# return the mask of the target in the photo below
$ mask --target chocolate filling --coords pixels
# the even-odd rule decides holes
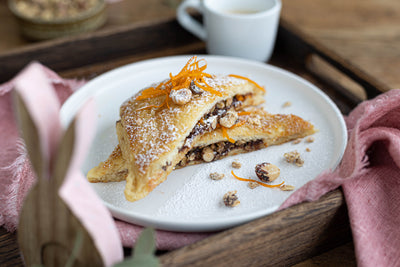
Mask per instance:
[[[237,99],[238,96],[234,96],[232,99],[224,100],[217,103],[213,109],[208,113],[204,115],[202,119],[197,123],[185,140],[184,145],[180,148],[179,153],[191,146],[191,144],[195,137],[204,133],[209,132],[215,129],[215,126],[213,129],[213,121],[218,119],[222,116],[229,110],[232,108],[236,110],[242,106],[243,102]],[[243,96],[242,96],[245,100],[248,94]]]
[[[258,150],[264,147],[263,142],[260,138],[260,140],[256,140],[247,142],[238,141],[234,143],[227,141],[223,141],[203,147],[197,147],[192,149],[186,154],[185,158],[178,163],[176,167],[177,168],[183,167],[189,165],[193,162],[204,162],[203,157],[203,150],[207,148],[211,148],[214,152],[214,157],[212,161],[218,160],[228,155],[228,153],[234,150],[238,150],[253,151]]]

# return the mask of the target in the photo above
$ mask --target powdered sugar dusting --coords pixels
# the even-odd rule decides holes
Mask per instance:
[[[156,188],[146,197],[133,203],[126,201],[123,193],[125,182],[101,184],[92,184],[96,191],[110,209],[114,216],[132,223],[173,231],[212,231],[228,228],[271,213],[289,196],[292,192],[260,187],[249,189],[246,182],[235,180],[230,174],[232,160],[238,159],[243,167],[239,169],[233,169],[236,175],[246,178],[254,178],[254,164],[269,161],[281,168],[281,180],[276,180],[276,184],[283,180],[297,189],[322,171],[335,165],[340,157],[340,151],[344,143],[342,133],[343,123],[340,115],[329,101],[318,90],[299,78],[265,64],[255,64],[233,59],[223,59],[210,56],[206,58],[209,68],[214,72],[245,74],[251,74],[251,78],[259,84],[268,86],[268,95],[265,99],[266,103],[266,110],[272,113],[292,113],[312,122],[319,130],[313,143],[286,144],[228,158],[216,162],[186,167],[172,172],[165,181]],[[113,107],[118,107],[131,93],[133,88],[142,88],[151,81],[164,79],[166,71],[173,69],[177,70],[187,61],[187,57],[177,57],[161,63],[157,60],[146,66],[134,64],[122,72],[117,72],[100,86],[108,89],[94,96],[102,109],[102,116],[99,120],[99,137],[104,129],[112,128],[119,114],[108,115]],[[282,154],[296,149],[301,153],[305,162],[304,167],[298,167],[285,161]],[[225,192],[236,190],[241,204],[232,208],[223,206],[222,199]],[[90,153],[84,168],[85,172],[98,164],[97,149]],[[225,173],[225,177],[219,181],[213,181],[208,177],[211,172]],[[93,147],[105,147],[106,139],[95,139]],[[285,100],[292,103],[291,107],[281,108]],[[113,143],[105,153],[110,153],[114,147]],[[98,83],[91,88],[99,92]],[[310,148],[311,152],[305,152],[306,147]]]
[[[131,139],[133,142],[143,144],[138,152],[136,156],[136,164],[140,167],[139,171],[144,172],[144,168],[151,162],[158,159],[159,155],[166,152],[170,150],[167,144],[177,139],[178,135],[178,130],[176,126],[169,121],[170,120],[169,116],[162,113],[169,113],[164,111],[160,113],[161,120],[156,116],[151,117],[141,122],[140,128],[133,125],[129,125],[129,121],[135,120],[132,118],[130,118],[126,127]],[[155,140],[161,140],[164,142],[158,142]],[[160,121],[163,122],[160,128]],[[147,137],[146,139],[142,137]]]
[[[136,155],[135,162],[139,168],[140,172],[145,173],[145,170],[151,162],[158,159],[161,154],[167,153],[172,149],[167,145],[180,138],[181,132],[185,132],[191,129],[178,129],[175,124],[171,119],[178,116],[184,111],[178,106],[169,104],[168,106],[164,103],[165,99],[165,95],[137,101],[136,97],[142,93],[146,88],[124,102],[121,107],[121,118],[124,122],[123,124],[130,140],[130,143],[141,144],[130,149],[135,149]],[[214,89],[218,91],[222,92],[227,85],[246,83],[243,80],[227,76],[218,75],[211,78],[205,78],[206,83]],[[185,106],[185,112],[192,112],[192,110],[205,105],[210,99],[214,95],[204,90],[201,95],[197,97],[192,97],[189,105]],[[145,108],[149,106],[155,106],[150,108]],[[160,108],[157,106],[163,106]]]
[[[219,87],[228,85],[240,84],[244,84],[245,82],[244,80],[224,75],[214,75],[212,79],[210,78],[205,78],[206,83],[212,87]]]

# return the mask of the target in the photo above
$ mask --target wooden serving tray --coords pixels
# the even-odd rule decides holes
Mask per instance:
[[[342,190],[338,189],[325,195],[318,201],[300,204],[228,230],[217,233],[201,241],[174,251],[162,251],[158,253],[161,263],[170,266],[208,266],[225,265],[240,266],[291,265],[351,241],[351,232]],[[170,19],[136,24],[115,29],[35,44],[0,55],[0,83],[6,82],[32,60],[37,60],[65,77],[89,79],[116,67],[145,59],[182,54],[205,54],[205,47],[203,43],[181,28],[174,19]],[[371,98],[386,90],[386,87],[354,66],[347,60],[341,58],[316,42],[285,21],[281,20],[276,46],[273,57],[269,63],[288,70],[310,81],[330,96],[344,114],[352,110],[362,99]],[[0,265],[22,265],[18,250],[15,234],[10,234],[0,227]],[[345,77],[355,84],[356,89],[349,90],[337,77]]]

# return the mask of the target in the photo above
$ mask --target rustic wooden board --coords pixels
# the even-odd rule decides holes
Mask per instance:
[[[267,262],[276,265],[284,265],[293,264],[332,248],[349,242],[351,238],[346,209],[341,191],[338,189],[328,194],[319,201],[301,204],[273,214],[249,223],[214,235],[202,241],[172,252],[165,253],[159,258],[167,265],[186,265],[223,264],[263,265]],[[156,22],[137,24],[121,28],[115,31],[104,31],[82,36],[37,44],[5,54],[0,55],[0,62],[6,62],[0,66],[0,80],[4,81],[15,75],[21,68],[31,60],[39,60],[60,73],[65,77],[82,77],[91,78],[117,66],[148,58],[180,54],[204,53],[204,44],[180,28],[175,20],[160,20]],[[337,104],[343,113],[348,113],[360,100],[359,96],[330,80],[311,71],[309,60],[311,56],[317,55],[363,86],[368,97],[373,97],[381,92],[380,83],[331,51],[299,31],[292,25],[282,19],[275,53],[270,63],[289,70],[312,82],[328,94]],[[13,234],[6,234],[3,230],[0,234],[6,237],[5,242],[16,238]],[[0,242],[0,254],[5,249]],[[18,255],[10,258],[17,262]],[[163,38],[167,34],[172,38]]]
[[[400,1],[396,0],[337,0],[333,1],[327,0],[283,0],[282,16],[284,19],[300,28],[308,34],[330,49],[335,51],[340,57],[348,59],[358,68],[377,78],[389,88],[400,88],[400,79],[398,73],[398,69],[400,69],[400,40],[399,36],[400,32]]]
[[[170,20],[160,20],[153,22],[136,24],[130,27],[123,27],[116,29],[81,35],[78,37],[72,37],[39,43],[6,53],[0,54],[0,83],[8,80],[14,76],[23,67],[33,60],[38,61],[56,71],[61,71],[73,68],[82,67],[86,65],[93,64],[134,54],[138,55],[180,46],[180,44],[189,44],[198,40],[181,28],[176,21]]]
[[[315,202],[301,204],[276,213],[215,235],[196,243],[166,254],[160,257],[161,262],[167,266],[221,266],[266,266],[288,266],[329,249],[348,242],[351,236],[346,209],[341,191],[337,190]]]

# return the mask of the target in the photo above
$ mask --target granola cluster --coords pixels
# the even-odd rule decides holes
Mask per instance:
[[[241,164],[238,160],[234,160],[232,163],[232,167],[237,169],[241,168]]]
[[[237,194],[236,196],[237,190],[233,190],[235,191],[230,191],[226,193],[223,197],[223,201],[225,205],[225,206],[230,207],[234,207],[240,204],[240,200],[239,202],[238,198]]]
[[[258,181],[250,179],[245,179],[238,177],[236,177],[240,180],[248,181],[248,188],[253,189],[260,186],[260,184],[266,186],[264,183],[273,181],[277,179],[280,175],[280,169],[275,165],[267,162],[263,162],[256,165],[255,170],[256,175],[262,183]],[[283,154],[287,162],[295,164],[297,166],[303,166],[304,162],[300,154],[297,150],[289,152]],[[238,190],[227,192],[223,197],[223,201],[225,205],[229,207],[233,207],[237,206],[240,202],[236,194]],[[281,184],[268,186],[266,187],[277,187],[283,191],[293,191],[295,188],[295,186],[286,184],[282,182]],[[219,180],[223,178],[224,174],[215,173],[211,173],[210,178],[214,180]],[[241,163],[235,159],[232,163],[232,167],[237,169],[241,168]],[[312,136],[304,139],[307,144],[308,143],[312,143],[315,140]],[[297,144],[304,140],[300,138],[293,141],[293,144]],[[308,147],[306,151],[311,151]]]
[[[208,176],[213,180],[219,180],[223,179],[225,175],[220,173],[215,172],[213,173],[212,173]]]
[[[254,182],[252,181],[248,183],[248,187],[251,189],[253,189],[260,186],[257,182]]]
[[[297,150],[289,152],[288,152],[284,154],[284,156],[287,162],[290,163],[294,163],[295,165],[300,167],[303,166],[304,162],[300,154]]]
[[[99,0],[14,0],[16,10],[26,17],[32,18],[36,18],[46,20],[50,20],[66,18],[74,17],[83,12],[88,10],[93,7],[101,1]]]

